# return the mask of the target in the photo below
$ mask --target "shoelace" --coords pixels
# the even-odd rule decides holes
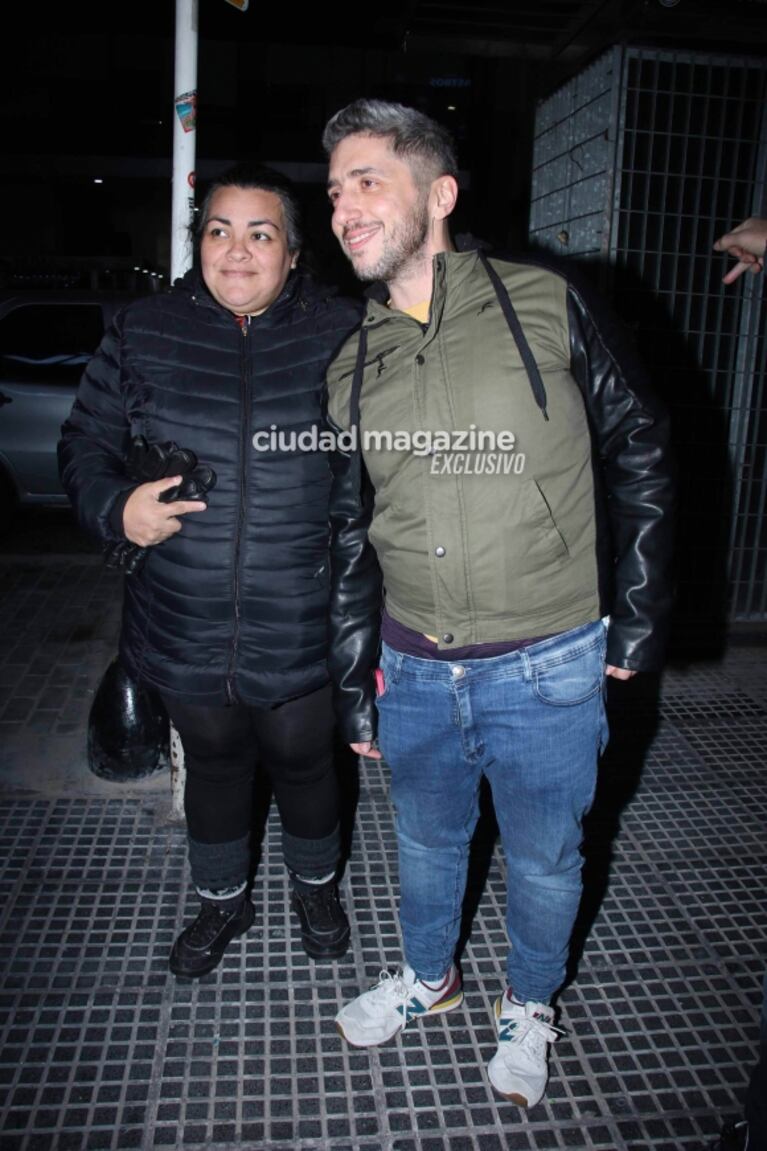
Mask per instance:
[[[301,892],[301,897],[305,903],[325,906],[333,903],[335,896],[335,889],[333,885],[329,884],[318,885],[314,888],[303,888]]]
[[[565,1032],[541,1019],[529,1017],[510,1020],[504,1024],[500,1038],[531,1054],[538,1055],[545,1052],[546,1043],[552,1043]]]
[[[302,891],[300,898],[313,914],[324,914],[332,921],[337,905],[337,890],[334,884],[317,886],[316,890]]]
[[[212,935],[216,933],[232,914],[232,909],[227,911],[206,903],[197,918],[190,927],[188,941],[192,944],[207,943]]]
[[[384,999],[393,996],[404,1001],[410,998],[412,991],[404,981],[403,972],[398,968],[393,974],[383,968],[379,973],[379,982],[374,986],[373,990],[379,993],[378,998]]]
[[[414,993],[414,987],[407,984],[404,980],[404,972],[398,968],[393,974],[384,969],[379,972],[379,982],[373,989],[377,994],[377,1001],[387,1000],[392,998],[398,1001],[397,1008],[401,1010],[403,1021],[403,1032],[410,1020],[419,1016],[421,1012],[415,1011],[411,1013],[408,1009],[410,1000]]]

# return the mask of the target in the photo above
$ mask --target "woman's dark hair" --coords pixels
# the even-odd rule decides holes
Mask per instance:
[[[290,180],[281,173],[265,165],[255,164],[239,164],[231,168],[215,179],[208,189],[201,205],[198,218],[194,230],[194,238],[198,245],[208,220],[212,197],[221,188],[236,187],[246,189],[254,189],[274,193],[281,202],[285,219],[288,250],[292,253],[299,251],[303,243],[300,206],[294,186]]]

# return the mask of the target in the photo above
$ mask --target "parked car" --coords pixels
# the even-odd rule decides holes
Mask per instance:
[[[0,299],[0,525],[7,525],[18,505],[56,506],[69,504],[59,482],[56,450],[62,424],[68,416],[82,371],[98,345],[115,312],[136,296],[132,293],[35,290],[8,294]]]

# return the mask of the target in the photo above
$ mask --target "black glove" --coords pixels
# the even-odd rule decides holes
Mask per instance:
[[[216,484],[216,474],[210,466],[198,463],[196,455],[190,450],[180,448],[174,441],[149,445],[143,436],[137,436],[132,441],[127,462],[127,474],[141,484],[155,481],[174,475],[182,476],[179,483],[160,494],[159,501],[165,503],[181,500],[198,500],[207,504],[206,495]],[[105,563],[109,567],[121,569],[129,576],[141,569],[149,550],[128,540],[121,540],[106,546],[104,554]]]

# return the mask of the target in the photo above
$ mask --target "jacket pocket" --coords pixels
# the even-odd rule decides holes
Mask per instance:
[[[550,503],[539,481],[534,478],[528,486],[531,499],[531,522],[540,530],[548,545],[553,556],[568,557],[570,553],[566,541],[555,520]]]

